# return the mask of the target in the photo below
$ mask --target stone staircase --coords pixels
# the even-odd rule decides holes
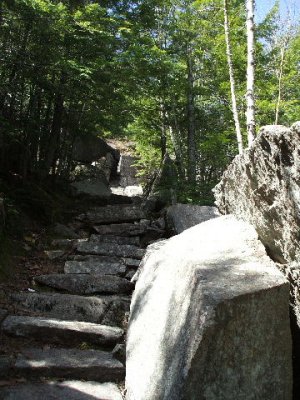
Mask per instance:
[[[64,238],[53,241],[54,250],[49,250],[48,253],[61,251],[66,260],[63,273],[53,273],[35,277],[35,291],[14,293],[11,297],[15,311],[14,315],[2,315],[1,329],[4,334],[14,337],[18,340],[30,339],[30,348],[25,345],[14,356],[0,356],[0,380],[14,383],[0,388],[0,400],[55,399],[69,400],[84,399],[121,400],[123,396],[122,391],[125,374],[125,355],[124,346],[127,322],[134,285],[131,281],[145,252],[146,244],[155,237],[162,236],[163,231],[146,219],[140,204],[119,204],[93,208],[75,218],[79,232],[90,232],[89,237],[80,239]]]

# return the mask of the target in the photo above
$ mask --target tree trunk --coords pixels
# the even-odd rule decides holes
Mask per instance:
[[[195,113],[194,84],[193,63],[191,57],[188,51],[187,58],[188,80],[187,105],[188,127],[188,172],[188,179],[189,183],[196,183],[196,154],[195,131]]]
[[[255,74],[255,58],[254,35],[254,0],[246,0],[247,22],[246,20],[247,36],[247,88],[246,97],[247,103],[246,120],[247,126],[248,146],[250,146],[255,138],[256,134],[255,106],[254,88]]]
[[[233,66],[232,59],[232,54],[230,36],[230,27],[228,15],[228,0],[224,0],[224,25],[226,45],[226,50],[229,73],[231,90],[232,109],[234,120],[239,154],[243,154],[243,143],[240,125],[235,91],[235,82]]]
[[[161,159],[163,160],[165,156],[166,152],[167,141],[166,128],[166,116],[165,107],[163,101],[161,101],[160,106],[160,120],[161,124],[160,128],[161,132],[160,144],[161,150]]]
[[[55,156],[57,152],[60,140],[60,136],[62,124],[63,110],[63,96],[60,94],[58,94],[55,101],[53,117],[52,124],[50,141],[45,161],[45,171],[47,175],[54,163]]]

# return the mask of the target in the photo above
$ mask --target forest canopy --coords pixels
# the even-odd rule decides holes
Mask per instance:
[[[126,137],[135,142],[142,169],[146,175],[158,169],[165,154],[169,154],[177,170],[179,200],[200,202],[206,204],[211,202],[211,190],[228,164],[238,152],[231,102],[230,85],[224,29],[224,0],[185,0],[105,1],[71,0],[66,1],[44,0],[3,0],[0,5],[0,166],[2,176],[12,173],[20,175],[22,179],[67,178],[74,167],[72,156],[72,146],[77,136]],[[282,21],[277,3],[263,21],[255,27],[255,87],[257,128],[267,124],[290,124],[300,117],[300,26],[292,18]],[[237,106],[243,138],[246,144],[245,102],[247,49],[245,0],[228,0],[228,14]]]

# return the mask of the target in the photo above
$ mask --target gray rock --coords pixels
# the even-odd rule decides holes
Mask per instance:
[[[37,276],[34,279],[37,283],[57,289],[64,290],[70,293],[75,294],[89,295],[90,294],[123,294],[130,293],[133,289],[133,285],[125,279],[116,276],[106,275],[100,275],[80,274],[77,273],[73,274],[52,274]]]
[[[98,234],[105,235],[131,236],[138,236],[142,235],[146,233],[148,229],[148,225],[143,223],[138,223],[134,224],[130,223],[121,223],[122,224],[99,225],[101,226],[94,225],[93,228]]]
[[[272,256],[280,262],[300,260],[299,228],[300,220],[300,191],[299,187],[300,157],[298,150],[300,143],[300,123],[294,125],[291,129],[281,126],[267,126],[262,128],[250,149],[246,150],[242,156],[237,156],[224,174],[221,181],[214,190],[217,208],[224,214],[232,213],[240,218],[253,224],[257,231],[260,238]]]
[[[166,240],[161,239],[149,245],[147,248],[144,256],[140,263],[138,268],[134,275],[132,276],[131,281],[132,283],[136,283],[139,278],[140,275],[149,258],[152,254],[156,252],[160,249],[167,243],[168,243],[168,240],[164,239]]]
[[[67,274],[87,274],[110,275],[124,275],[126,271],[126,265],[116,259],[109,260],[105,257],[90,256],[86,256],[86,258],[81,259],[82,261],[78,260],[70,261],[66,261],[64,268],[64,272]]]
[[[138,248],[137,246],[127,245],[120,245],[111,243],[84,242],[86,243],[81,243],[77,245],[77,251],[80,253],[94,255],[98,255],[115,256],[119,257],[132,258],[141,259],[145,253],[144,249]]]
[[[87,135],[83,137],[77,137],[73,146],[73,160],[76,161],[88,164],[98,160],[103,157],[106,157],[107,153],[111,153],[116,161],[117,162],[119,158],[119,154],[117,150],[108,145],[103,139],[91,135]]]
[[[18,337],[25,337],[34,338],[40,341],[54,343],[61,343],[69,345],[79,344],[83,342],[91,343],[101,345],[114,344],[122,338],[124,331],[119,328],[84,322],[76,321],[67,321],[55,319],[23,316],[9,316],[4,321],[1,328],[5,334]]]
[[[88,222],[94,224],[106,224],[127,222],[138,221],[145,218],[145,214],[140,206],[132,205],[124,205],[121,204],[117,205],[110,205],[96,208],[88,212],[77,217],[78,220]]]
[[[202,223],[172,238],[161,248],[149,257],[137,283],[132,301],[127,341],[126,383],[128,400],[177,400],[181,399],[232,400],[278,400],[292,400],[292,361],[289,313],[289,287],[283,276],[268,257],[253,227],[229,215]]]
[[[168,207],[166,213],[167,229],[177,234],[181,233],[185,230],[200,223],[204,222],[213,218],[221,216],[216,207],[202,206],[193,205],[189,204],[176,204]]]
[[[298,150],[300,146],[300,123],[298,122],[289,129],[282,126],[267,126],[262,128],[252,146],[244,152],[242,156],[237,156],[224,173],[221,181],[214,190],[217,208],[224,214],[231,213],[253,225],[271,257],[281,264],[287,264],[286,273],[291,283],[291,295],[297,319],[300,327],[300,302],[298,294],[300,289],[300,282],[294,279],[293,275],[289,273],[290,268],[299,270],[300,252],[299,232],[300,224],[300,155]]]
[[[108,199],[111,195],[112,193],[109,187],[104,183],[103,183],[101,179],[93,178],[90,178],[75,182],[70,185],[76,190],[76,194],[79,195],[86,195],[103,199]]]
[[[13,387],[5,388],[1,388],[0,400],[39,400],[43,399],[48,400],[90,400],[95,399],[104,400],[122,400],[122,395],[116,384],[110,383],[105,383],[77,381],[65,381],[61,382],[52,382],[33,384],[25,384]]]
[[[122,380],[125,374],[125,369],[122,363],[114,358],[111,353],[97,350],[58,349],[54,348],[48,349],[31,348],[23,350],[17,357],[14,367],[15,372],[17,375],[21,374],[31,379],[39,377],[74,379],[95,380],[99,382],[111,381],[114,382]]]
[[[127,237],[108,235],[97,235],[93,234],[90,238],[90,241],[94,242],[107,243],[112,243],[124,245],[132,245],[139,246],[140,242],[139,237],[131,236],[133,237]]]

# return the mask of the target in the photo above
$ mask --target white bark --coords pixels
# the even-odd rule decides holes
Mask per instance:
[[[254,0],[246,0],[247,22],[246,20],[247,36],[247,88],[246,97],[247,105],[246,118],[247,128],[248,142],[248,146],[250,146],[255,138],[256,132],[255,109],[254,85],[255,77],[255,58],[254,35]]]
[[[228,13],[228,0],[224,0],[224,28],[225,32],[226,50],[228,66],[230,79],[231,93],[232,109],[235,125],[236,134],[238,146],[239,154],[243,154],[243,144],[241,131],[238,112],[235,91],[235,82],[233,66],[232,60],[232,56],[230,36],[230,31]]]

